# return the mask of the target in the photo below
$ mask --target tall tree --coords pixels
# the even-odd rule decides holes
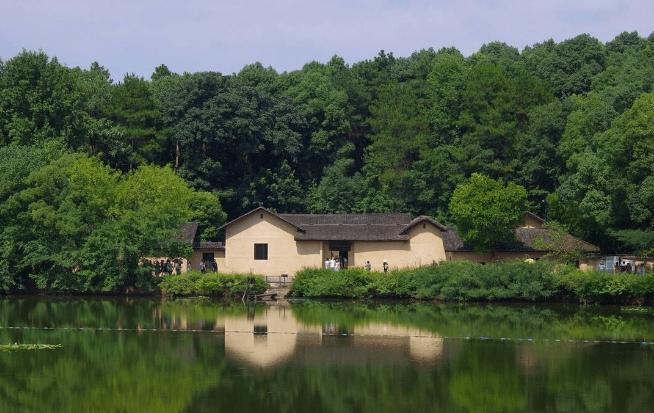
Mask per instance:
[[[111,100],[105,109],[105,115],[114,125],[113,131],[104,143],[102,150],[105,161],[113,167],[123,171],[134,169],[140,165],[150,163],[170,160],[162,155],[167,145],[170,131],[164,128],[160,103],[153,92],[151,83],[138,76],[127,74],[121,83],[114,86],[111,95]]]
[[[527,192],[523,187],[510,183],[506,185],[501,181],[478,174],[472,174],[468,183],[460,184],[455,190],[450,203],[450,212],[456,223],[457,229],[463,241],[473,244],[476,251],[483,252],[494,252],[502,242],[506,242],[516,239],[513,230],[520,221],[527,205]]]
[[[54,139],[61,139],[67,144],[75,144],[84,133],[80,115],[81,101],[77,88],[79,70],[72,70],[60,64],[56,58],[51,59],[43,52],[30,52],[26,50],[4,63],[0,80],[0,145],[14,144],[19,145],[28,145]]]
[[[16,274],[27,274],[38,288],[84,291],[114,291],[130,286],[152,287],[153,280],[147,268],[138,266],[142,258],[156,254],[187,255],[190,247],[176,240],[175,236],[191,216],[189,205],[192,192],[183,181],[168,168],[144,166],[124,176],[97,161],[82,154],[67,154],[30,173],[22,190],[14,195],[3,207],[2,213],[6,224],[3,230],[3,261]]]
[[[231,216],[236,216],[265,201],[261,194],[253,193],[250,181],[267,169],[276,171],[285,160],[295,167],[302,153],[302,140],[298,131],[303,124],[302,119],[287,97],[272,94],[264,87],[237,83],[232,85],[231,80],[218,73],[199,73],[191,75],[184,75],[179,83],[164,95],[164,112],[167,123],[180,143],[182,161],[178,172],[195,188],[207,191],[217,190],[226,212]]]
[[[583,34],[557,44],[551,40],[525,48],[521,56],[529,70],[535,75],[549,82],[558,97],[568,96],[574,94],[583,94],[590,90],[592,77],[604,70],[606,61],[606,54],[605,47],[596,39],[587,34]]]

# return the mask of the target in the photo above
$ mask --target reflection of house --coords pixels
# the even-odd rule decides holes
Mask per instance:
[[[227,359],[235,359],[258,368],[268,368],[277,366],[294,358],[302,363],[365,364],[369,362],[404,365],[411,362],[422,364],[432,364],[441,358],[443,351],[443,338],[436,333],[420,330],[414,327],[374,323],[349,328],[347,332],[331,330],[332,325],[305,325],[297,321],[290,307],[283,305],[272,305],[262,314],[258,314],[251,320],[236,316],[227,316],[224,320],[225,342],[225,351]]]
[[[362,267],[369,261],[373,270],[381,271],[384,260],[388,261],[391,268],[415,267],[446,261],[468,260],[476,262],[487,262],[529,257],[538,259],[548,252],[546,248],[538,247],[538,240],[551,234],[550,230],[542,228],[543,220],[535,215],[526,212],[523,226],[516,229],[516,242],[502,245],[493,257],[475,253],[473,247],[464,243],[453,228],[446,227],[429,217],[421,216],[414,219],[407,213],[377,214],[278,214],[262,206],[220,227],[225,231],[225,243],[195,243],[192,261],[195,269],[200,259],[217,260],[220,272],[235,273],[251,273],[275,276],[286,274],[291,276],[304,267],[322,267],[324,262],[333,257],[341,261],[343,265]],[[558,241],[588,252],[599,252],[596,247],[569,235]]]

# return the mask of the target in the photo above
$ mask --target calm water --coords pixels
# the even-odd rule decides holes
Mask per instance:
[[[68,299],[0,298],[0,344],[17,343],[62,344],[60,349],[0,353],[0,412],[503,412],[652,412],[654,403],[654,313],[651,308],[555,306],[445,305],[405,303],[302,302],[249,305],[197,299],[167,301],[144,299]]]

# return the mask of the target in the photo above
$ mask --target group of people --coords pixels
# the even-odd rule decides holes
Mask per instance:
[[[646,267],[645,263],[640,263],[640,268],[636,265],[632,266],[632,262],[622,261],[622,265],[620,262],[616,261],[614,267],[614,273],[624,273],[622,272],[631,273],[637,272],[639,274],[644,275],[646,271]]]
[[[209,260],[201,261],[200,262],[200,272],[203,273],[208,272],[206,271],[218,272],[218,265],[216,260],[214,259],[211,263]],[[191,265],[189,260],[189,271],[190,269],[190,265]]]
[[[383,266],[382,264],[383,270],[384,272],[388,272],[389,265],[387,260],[385,258],[383,261]],[[365,265],[365,267],[366,271],[370,272],[371,270],[371,266],[370,261],[367,261]]]
[[[335,271],[339,271],[341,267],[341,261],[337,256],[336,258],[332,256],[332,257],[324,262],[325,269],[329,269]],[[346,258],[343,258],[344,262],[343,267],[346,268],[347,260]]]
[[[183,258],[176,258],[174,259],[169,259],[157,261],[145,260],[142,266],[150,268],[154,277],[164,277],[173,274],[181,274],[183,266]],[[218,265],[216,260],[214,259],[212,263],[210,260],[201,261],[199,270],[203,273],[212,271],[213,272],[218,272]],[[187,272],[192,270],[192,264],[191,260],[187,260],[187,266],[186,268]]]
[[[340,261],[338,257],[334,258],[333,256],[324,262],[324,268],[327,269],[337,271],[341,268],[341,260],[343,263],[343,268],[347,268],[347,258],[343,257]],[[383,271],[388,273],[389,264],[385,258],[383,261]],[[370,261],[366,261],[366,263],[364,267],[366,271],[371,272],[371,265]]]
[[[151,268],[152,274],[155,277],[163,277],[167,275],[176,274],[181,274],[182,270],[182,266],[183,260],[180,258],[176,258],[172,260],[171,259],[156,261],[153,262],[149,260],[145,260],[144,266]]]

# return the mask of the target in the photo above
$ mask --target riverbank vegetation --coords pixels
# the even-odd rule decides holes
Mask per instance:
[[[654,275],[650,273],[646,275],[601,273],[594,271],[584,272],[573,267],[544,260],[529,264],[519,260],[505,264],[481,265],[465,261],[442,263],[438,265],[409,269],[394,270],[388,273],[367,271],[355,268],[336,272],[322,269],[304,269],[297,274],[290,287],[292,297],[330,298],[359,298],[372,297],[448,301],[561,301],[566,302],[648,304],[654,303]]]
[[[265,281],[264,276],[256,276],[252,274],[227,274],[208,272],[210,273],[203,273],[196,271],[192,271],[185,273],[166,276],[159,285],[162,293],[167,296],[228,296],[234,294],[243,294],[248,286],[248,279],[254,279],[254,286],[250,285],[250,289],[258,293],[265,291],[269,286]]]

